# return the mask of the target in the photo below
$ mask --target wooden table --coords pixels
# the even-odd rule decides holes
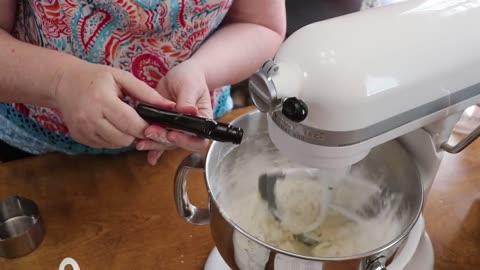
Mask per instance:
[[[213,246],[208,226],[195,226],[186,223],[177,215],[173,198],[173,179],[178,163],[189,153],[182,151],[174,151],[163,156],[159,164],[154,167],[147,165],[144,153],[133,153],[112,157],[101,156],[97,157],[85,156],[70,157],[56,154],[13,162],[0,165],[0,198],[18,194],[33,199],[38,203],[45,221],[47,232],[44,242],[34,253],[22,258],[11,260],[0,259],[0,270],[47,270],[56,269],[64,257],[72,257],[77,260],[82,270],[133,269],[146,269],[179,270],[202,269],[206,259]],[[457,156],[447,156],[433,187],[426,211],[427,227],[433,241],[436,255],[436,270],[480,269],[480,156],[480,141]],[[198,172],[192,175],[189,184],[189,192],[193,202],[205,206],[207,200],[202,174]],[[224,120],[229,120],[249,110],[248,108],[227,115]]]

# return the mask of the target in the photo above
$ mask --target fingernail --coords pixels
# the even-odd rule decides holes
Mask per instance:
[[[153,160],[148,160],[148,162],[151,166],[155,166],[157,162]]]
[[[171,143],[167,138],[160,136],[157,138],[158,143],[159,142],[165,144],[169,144]]]
[[[143,143],[138,143],[136,146],[137,150],[141,150],[140,151],[145,149],[145,144]]]
[[[165,144],[169,144],[171,142],[168,139],[163,136],[162,135],[153,133],[154,134],[149,134],[147,137],[152,140],[158,142]]]
[[[150,156],[149,161],[149,163],[153,166],[157,164],[158,162],[158,160],[163,152],[164,151],[153,151],[150,153],[154,156]]]

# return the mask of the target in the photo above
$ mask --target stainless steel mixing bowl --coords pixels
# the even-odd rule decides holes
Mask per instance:
[[[403,200],[400,214],[406,215],[407,219],[400,234],[385,245],[369,251],[349,257],[334,258],[309,257],[285,251],[261,241],[240,227],[233,217],[225,209],[226,202],[231,203],[229,194],[232,185],[227,185],[228,181],[223,168],[234,165],[239,158],[257,154],[248,149],[241,149],[242,145],[238,146],[215,142],[211,146],[207,155],[193,154],[186,158],[181,164],[178,169],[175,181],[175,198],[179,214],[187,221],[194,224],[210,224],[212,236],[219,251],[223,258],[232,269],[251,270],[274,269],[319,269],[328,270],[332,269],[351,270],[379,270],[388,268],[388,264],[402,244],[420,216],[423,202],[423,190],[416,165],[410,155],[398,141],[391,141],[373,149],[365,159],[357,165],[365,166],[374,173],[376,171],[380,172],[386,176],[373,181],[382,181],[382,186],[389,192],[403,193]],[[186,191],[186,182],[188,171],[193,168],[204,169],[206,182],[210,200],[209,209],[198,208],[190,203]],[[231,123],[244,129],[244,142],[268,138],[267,123],[267,116],[255,110],[238,118]],[[245,181],[258,181],[258,179],[245,179]]]

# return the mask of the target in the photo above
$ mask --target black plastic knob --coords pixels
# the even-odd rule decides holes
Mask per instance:
[[[306,118],[308,114],[308,108],[306,104],[301,100],[298,99],[294,97],[290,97],[292,98],[287,98],[283,103],[282,108],[282,112],[286,117],[292,121],[297,122],[301,122],[306,119]]]

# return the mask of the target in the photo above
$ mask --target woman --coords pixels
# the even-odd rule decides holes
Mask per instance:
[[[208,141],[148,124],[131,107],[138,101],[205,117],[218,117],[231,108],[228,85],[238,82],[248,77],[267,59],[272,57],[282,42],[285,32],[285,7],[282,0],[5,0],[0,2],[0,126],[0,140],[14,147],[33,154],[40,154],[56,151],[69,154],[96,153],[116,153],[127,150],[133,145],[139,150],[148,151],[148,163],[155,164],[164,151],[176,147],[198,152],[207,145]]]

